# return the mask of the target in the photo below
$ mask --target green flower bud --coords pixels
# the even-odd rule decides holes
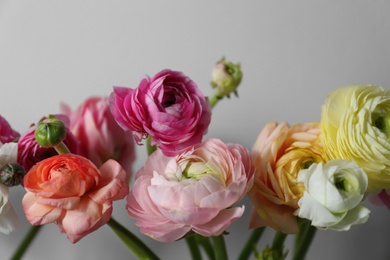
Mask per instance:
[[[9,163],[0,168],[0,182],[9,187],[20,185],[23,181],[23,179],[25,175],[25,169],[20,165],[16,163]]]
[[[213,69],[212,74],[212,78],[211,87],[216,88],[220,98],[225,96],[230,97],[230,94],[233,93],[237,96],[237,89],[242,79],[243,74],[240,68],[240,63],[234,64],[230,61],[226,61],[224,57],[219,61],[218,61]]]
[[[43,147],[51,147],[55,146],[59,144],[65,139],[66,135],[66,128],[62,121],[58,120],[55,116],[51,115],[49,115],[47,119],[45,119],[38,123],[34,134],[36,139],[37,143]]]

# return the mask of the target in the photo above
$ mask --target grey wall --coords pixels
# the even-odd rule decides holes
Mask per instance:
[[[113,85],[135,87],[144,74],[152,75],[165,68],[183,71],[195,81],[206,95],[213,94],[209,84],[212,65],[222,56],[241,62],[244,75],[238,98],[223,101],[215,107],[208,137],[217,137],[227,142],[238,142],[250,148],[264,124],[269,121],[287,121],[292,124],[311,121],[319,121],[320,107],[329,91],[348,84],[369,83],[390,87],[390,15],[390,0],[366,1],[361,0],[337,1],[177,1],[91,1],[0,0],[0,84],[1,92],[0,113],[21,133],[42,116],[59,111],[59,102],[65,102],[74,108],[90,95],[109,95]],[[348,232],[319,231],[307,259],[387,259],[390,255],[388,236],[390,211],[367,203],[372,210],[368,223],[354,227]],[[127,250],[108,227],[102,228],[73,245],[57,229],[56,225],[47,225],[43,229],[24,259],[129,259]],[[11,198],[21,220],[22,228],[8,236],[0,234],[0,252],[2,259],[9,257],[29,227],[21,210],[22,188],[12,188]],[[247,233],[248,214],[229,228],[231,234],[226,239],[231,259],[235,259]],[[188,259],[185,242],[162,244],[140,235],[164,259]],[[128,218],[122,201],[115,204],[114,216],[137,234],[134,221]],[[141,167],[146,157],[144,147],[139,147],[135,170]],[[269,229],[259,247],[271,242],[273,233]],[[251,205],[246,200],[247,214]]]

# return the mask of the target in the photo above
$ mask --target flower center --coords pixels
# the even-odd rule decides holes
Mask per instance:
[[[185,167],[185,168],[182,173],[182,176],[187,179],[193,179],[198,180],[204,175],[209,173],[210,171],[210,170],[205,163],[201,162],[188,162]]]

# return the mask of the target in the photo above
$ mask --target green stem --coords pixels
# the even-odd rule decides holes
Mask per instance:
[[[60,154],[66,154],[70,153],[70,151],[66,145],[65,146],[64,142],[60,142],[58,145],[54,146],[53,147],[59,155]]]
[[[209,100],[211,108],[213,108],[218,102],[220,100],[224,97],[223,96],[222,97],[218,91],[210,98],[209,99]]]
[[[214,248],[213,247],[210,241],[210,239],[209,237],[205,237],[197,234],[193,235],[195,236],[198,244],[203,247],[204,251],[205,251],[209,259],[210,260],[215,260]]]
[[[276,232],[273,242],[272,246],[272,250],[278,250],[282,251],[283,249],[284,242],[287,236],[287,234],[280,232]]]
[[[107,224],[117,235],[133,254],[139,259],[151,259],[155,260],[159,259],[142,241],[112,217],[111,218]]]
[[[27,250],[30,245],[40,230],[42,226],[32,226],[28,232],[25,237],[19,245],[13,256],[10,258],[13,260],[17,260],[22,258],[24,254]]]
[[[201,260],[202,258],[201,253],[196,240],[195,235],[192,235],[185,238],[185,239],[188,246],[193,260]]]
[[[218,260],[227,260],[228,258],[226,247],[226,246],[223,235],[218,235],[220,236],[215,236],[211,237],[214,247],[215,259]]]
[[[146,140],[147,150],[147,154],[150,155],[158,148],[154,145],[155,146],[151,145],[151,136],[149,135]]]
[[[311,225],[311,222],[307,220],[303,220],[300,224],[300,233],[297,234],[295,241],[294,249],[293,260],[300,260],[304,259],[307,252],[309,248],[317,230],[317,228]]]
[[[262,228],[257,228],[253,230],[253,231],[241,252],[238,259],[241,260],[245,260],[249,259],[250,255],[254,252],[254,249],[257,243],[260,239],[265,229],[265,227],[260,227]]]

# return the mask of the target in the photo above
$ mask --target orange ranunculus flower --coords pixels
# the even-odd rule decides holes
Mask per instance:
[[[304,186],[297,182],[298,171],[307,168],[313,163],[323,162],[327,161],[323,147],[320,141],[320,127],[319,123],[307,123],[291,126],[284,122],[279,124],[274,122],[266,124],[260,134],[252,149],[252,155],[254,163],[257,169],[254,184],[249,194],[254,206],[250,223],[251,227],[267,225],[279,231],[286,233],[297,233],[299,229],[294,211],[298,208],[298,201],[304,193]]]
[[[38,163],[30,169],[24,178],[24,186],[27,191],[22,201],[23,208],[27,219],[32,225],[41,225],[55,222],[59,227],[60,231],[67,234],[69,240],[73,243],[107,223],[111,216],[112,212],[112,201],[124,198],[129,193],[129,187],[126,181],[126,173],[120,165],[115,160],[109,160],[98,169],[92,162],[85,158],[78,155],[70,154],[63,154],[48,158]]]

